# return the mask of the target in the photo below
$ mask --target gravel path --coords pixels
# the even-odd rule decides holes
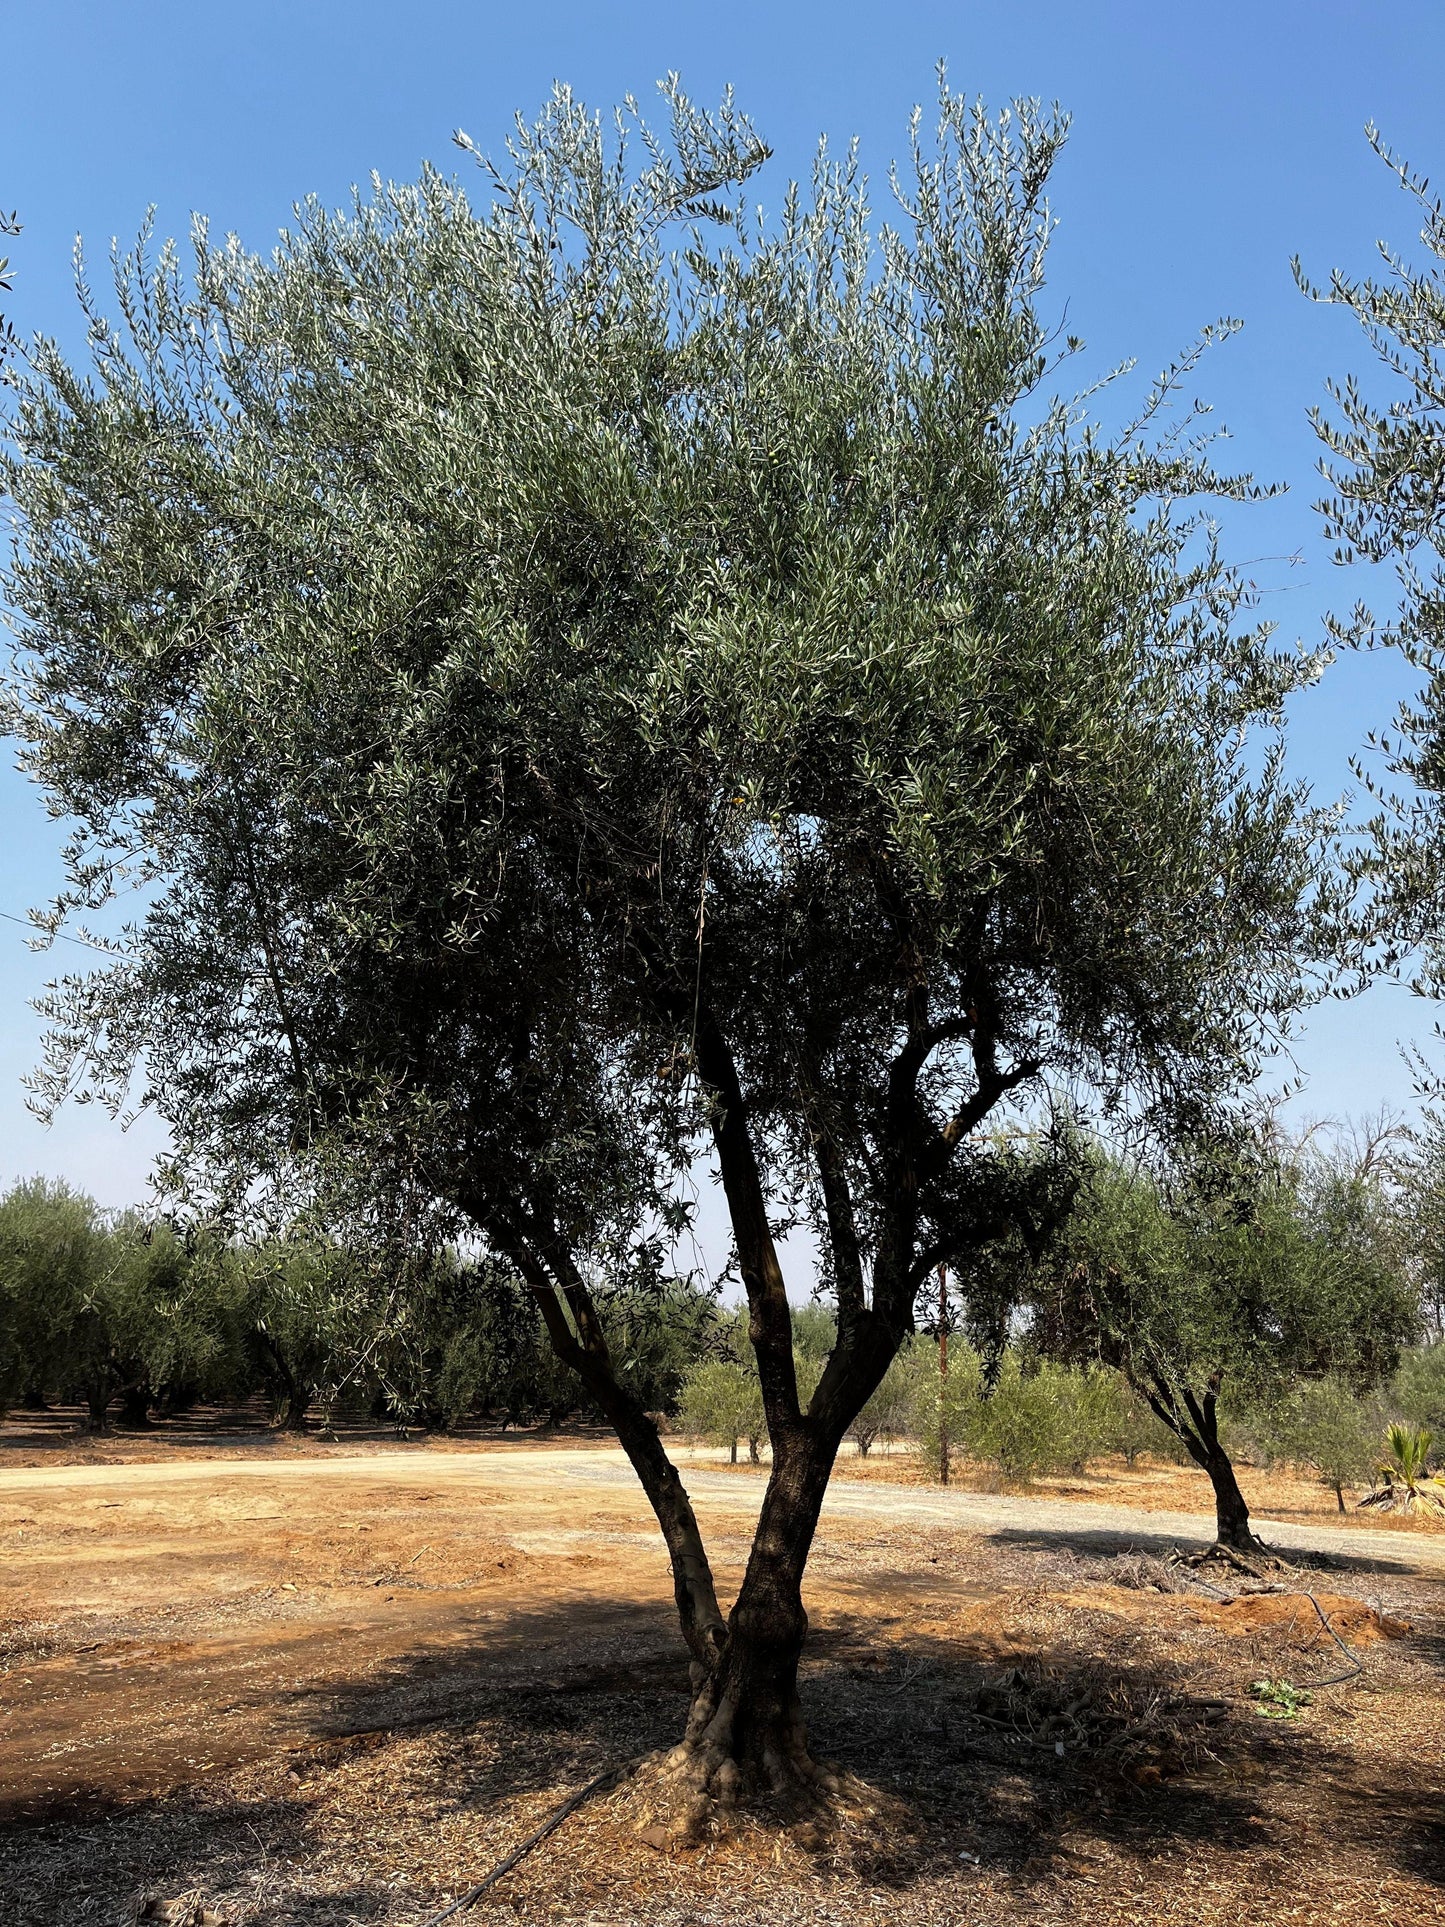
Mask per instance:
[[[559,1486],[630,1488],[644,1504],[632,1470],[618,1447],[553,1448],[520,1444],[460,1451],[439,1451],[418,1446],[288,1457],[205,1457],[149,1463],[130,1461],[47,1467],[0,1468],[0,1492],[124,1484],[126,1488],[236,1478],[284,1485],[299,1479],[371,1480],[400,1485],[465,1485],[514,1493],[535,1486],[555,1496]],[[1213,1539],[1213,1519],[1206,1515],[1093,1503],[856,1482],[838,1477],[830,1488],[823,1515],[823,1532],[830,1518],[933,1524],[1022,1543],[1055,1544],[1103,1551],[1130,1548],[1159,1554],[1175,1545],[1192,1549]],[[1437,1577],[1445,1572],[1445,1535],[1353,1528],[1322,1528],[1255,1515],[1254,1524],[1264,1541],[1282,1550],[1330,1554],[1343,1566]],[[723,1500],[730,1510],[754,1511],[762,1496],[762,1474],[713,1470],[684,1466],[686,1485],[707,1511]]]

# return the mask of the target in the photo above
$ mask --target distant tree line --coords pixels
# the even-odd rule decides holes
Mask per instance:
[[[295,1430],[342,1412],[444,1430],[480,1414],[508,1423],[561,1420],[591,1410],[579,1378],[559,1363],[541,1327],[532,1292],[504,1263],[447,1250],[425,1257],[363,1251],[317,1236],[242,1243],[188,1237],[164,1220],[108,1212],[62,1183],[38,1179],[18,1184],[0,1199],[0,1410],[79,1402],[93,1431],[115,1420],[138,1426],[204,1402],[264,1399],[274,1425]],[[659,1412],[675,1404],[682,1377],[704,1348],[716,1316],[712,1296],[686,1280],[656,1274],[629,1278],[612,1293],[608,1308],[622,1372],[638,1398]]]
[[[1271,1132],[1182,1154],[1162,1170],[1131,1162],[1069,1132],[1029,1154],[1074,1168],[1046,1238],[1030,1250],[1008,1235],[985,1248],[979,1271],[960,1283],[962,1311],[942,1376],[937,1330],[913,1337],[848,1429],[861,1454],[880,1438],[914,1440],[925,1468],[940,1468],[952,1453],[991,1463],[1010,1481],[1085,1468],[1094,1460],[1147,1453],[1198,1466],[1211,1479],[1220,1541],[1245,1551],[1254,1543],[1234,1461],[1312,1467],[1344,1506],[1344,1490],[1390,1477],[1390,1426],[1404,1424],[1424,1461],[1445,1438],[1445,1347],[1438,1335],[1437,1177],[1441,1150],[1430,1135],[1406,1147],[1383,1129],[1325,1146],[1290,1142]],[[698,1364],[683,1386],[683,1418],[691,1429],[756,1460],[765,1433],[759,1391],[738,1320],[725,1353]],[[798,1380],[816,1378],[833,1340],[817,1308],[793,1319]]]
[[[907,1342],[848,1430],[858,1453],[907,1440],[928,1472],[965,1457],[1014,1482],[1147,1455],[1200,1466],[1214,1485],[1222,1535],[1249,1533],[1233,1464],[1308,1466],[1337,1496],[1378,1481],[1390,1465],[1389,1428],[1406,1426],[1424,1465],[1445,1441],[1445,1347],[1431,1329],[1434,1146],[1404,1163],[1373,1142],[1351,1152],[1283,1146],[1180,1173],[1151,1173],[1076,1141],[1074,1189],[1046,1239],[1032,1252],[999,1240],[962,1303],[943,1377],[936,1323]],[[65,1184],[36,1178],[0,1196],[0,1410],[80,1403],[88,1429],[147,1425],[202,1404],[263,1400],[272,1425],[292,1431],[354,1417],[443,1432],[480,1417],[505,1426],[598,1417],[581,1378],[556,1358],[527,1282],[491,1255],[382,1253],[317,1236],[222,1242],[134,1212],[108,1213]],[[759,1463],[768,1440],[763,1400],[745,1315],[690,1278],[670,1275],[655,1259],[606,1298],[608,1337],[619,1371],[640,1403],[685,1431]],[[793,1308],[794,1372],[808,1397],[836,1340],[835,1311],[819,1302]]]

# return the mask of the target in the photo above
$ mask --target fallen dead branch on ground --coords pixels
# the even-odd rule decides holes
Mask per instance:
[[[420,1927],[438,1927],[440,1923],[470,1908],[484,1895],[493,1888],[591,1796],[634,1771],[640,1761],[633,1760],[608,1769],[568,1797],[548,1815],[542,1824],[480,1881],[452,1902],[425,1918]]]

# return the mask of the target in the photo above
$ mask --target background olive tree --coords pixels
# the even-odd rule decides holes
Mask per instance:
[[[1395,1369],[1402,1349],[1419,1331],[1418,1292],[1399,1260],[1394,1199],[1380,1162],[1290,1145],[1267,1134],[1235,1145],[1211,1144],[1160,1172],[1098,1151],[1070,1219],[1037,1274],[1033,1290],[1040,1344],[1070,1357],[1096,1357],[1119,1370],[1212,1482],[1218,1543],[1240,1553],[1256,1547],[1232,1461],[1224,1415],[1281,1405],[1309,1381],[1346,1379],[1357,1390],[1378,1384]],[[1338,1439],[1327,1448],[1317,1426],[1318,1447],[1344,1480]]]

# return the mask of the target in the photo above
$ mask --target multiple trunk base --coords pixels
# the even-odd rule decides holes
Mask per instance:
[[[644,1760],[633,1777],[632,1800],[637,1809],[636,1830],[656,1849],[689,1848],[726,1835],[742,1814],[789,1828],[801,1844],[816,1851],[838,1830],[885,1816],[906,1819],[903,1807],[844,1768],[811,1759],[799,1721],[767,1736],[760,1757],[736,1750],[736,1736],[724,1736],[710,1719],[701,1732]]]
[[[819,1847],[839,1825],[875,1816],[893,1803],[845,1769],[812,1758],[796,1682],[803,1632],[799,1625],[773,1640],[750,1637],[735,1625],[711,1666],[693,1662],[692,1699],[684,1737],[676,1746],[648,1757],[634,1777],[639,1829],[654,1847],[695,1845],[726,1832],[740,1808],[793,1828],[806,1843]]]

